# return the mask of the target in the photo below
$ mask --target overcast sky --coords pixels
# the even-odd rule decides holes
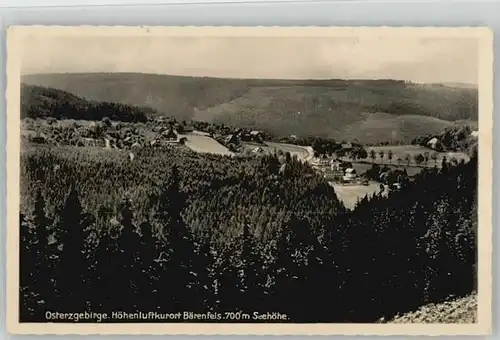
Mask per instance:
[[[246,37],[240,38],[209,37],[205,38],[176,37],[69,37],[27,37],[23,45],[22,74],[66,72],[135,72],[180,75],[243,78],[308,79],[327,78],[388,78],[408,80],[419,82],[461,82],[478,84],[478,47],[475,38],[451,38],[383,37],[343,38],[339,37],[321,38]]]

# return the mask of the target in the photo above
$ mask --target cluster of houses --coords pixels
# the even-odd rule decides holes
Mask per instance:
[[[346,162],[336,158],[331,159],[316,159],[311,163],[314,168],[323,174],[324,177],[330,181],[346,183],[357,183],[361,181],[364,185],[365,184],[358,175],[356,171],[352,166],[351,162]]]
[[[165,124],[158,124],[152,130],[157,134],[152,138],[148,138],[135,127],[122,124],[113,125],[105,122],[94,122],[89,125],[84,125],[74,124],[70,126],[53,125],[48,127],[37,127],[35,135],[29,137],[29,141],[40,144],[63,145],[71,145],[85,147],[100,147],[108,149],[129,149],[145,147],[163,147],[175,144],[182,144],[187,140],[173,125]],[[190,127],[181,126],[180,130],[184,133],[189,131]]]
[[[264,137],[261,131],[254,130],[252,131],[245,131],[242,129],[238,129],[234,134],[230,134],[224,137],[224,142],[226,145],[231,144],[239,145],[242,142],[251,142],[261,144],[265,143],[264,142]]]
[[[184,144],[186,140],[186,137],[181,136],[177,130],[172,126],[160,126],[152,130],[157,133],[155,138],[149,142],[151,146],[158,147],[162,147],[174,144]]]

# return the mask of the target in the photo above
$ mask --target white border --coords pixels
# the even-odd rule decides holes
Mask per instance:
[[[99,27],[85,26],[75,27],[20,26],[9,28],[7,40],[7,197],[7,250],[7,323],[9,332],[23,334],[199,334],[220,335],[224,334],[321,335],[339,334],[348,335],[372,334],[377,335],[427,335],[488,334],[491,330],[491,294],[492,172],[492,133],[493,75],[492,32],[485,28],[443,28],[427,27],[423,28],[357,27],[328,28],[312,27],[163,27]],[[31,324],[18,322],[18,250],[19,170],[19,115],[20,91],[19,42],[23,34],[91,35],[98,36],[105,32],[107,36],[130,35],[139,36],[154,35],[198,36],[202,31],[204,36],[300,36],[371,35],[383,35],[387,34],[409,36],[419,35],[432,36],[468,36],[477,38],[480,46],[479,85],[479,131],[480,136],[479,159],[479,266],[478,323],[473,325],[428,325],[418,324],[406,325],[384,324],[90,324]]]

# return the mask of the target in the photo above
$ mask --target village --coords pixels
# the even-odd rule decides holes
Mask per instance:
[[[333,151],[319,153],[314,147],[287,143],[273,142],[266,140],[266,135],[261,131],[241,128],[233,129],[226,126],[216,129],[211,126],[175,122],[166,117],[153,117],[145,123],[133,123],[113,122],[106,118],[101,121],[60,121],[52,119],[38,121],[28,118],[23,121],[23,137],[32,143],[54,145],[70,145],[78,147],[96,147],[112,150],[126,150],[130,161],[135,160],[136,150],[142,148],[164,148],[183,147],[202,153],[212,153],[231,156],[239,155],[256,157],[267,154],[289,154],[304,162],[308,162],[335,190],[340,199],[349,207],[354,207],[360,198],[377,192],[383,194],[398,189],[414,175],[420,172],[423,168],[440,167],[443,161],[457,162],[468,157],[464,153],[444,153],[441,141],[436,137],[428,138],[417,142],[421,145],[387,146],[366,147],[356,143],[348,142],[338,143]],[[473,131],[471,138],[477,138],[477,132]]]

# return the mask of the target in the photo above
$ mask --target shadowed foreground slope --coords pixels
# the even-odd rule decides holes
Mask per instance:
[[[437,304],[430,304],[423,306],[416,311],[395,317],[390,323],[477,323],[477,294],[473,294],[462,298]]]

